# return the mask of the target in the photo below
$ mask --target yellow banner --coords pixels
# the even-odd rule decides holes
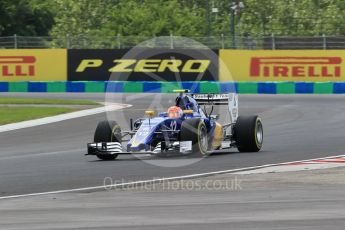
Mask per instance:
[[[5,81],[9,82],[14,81],[67,81],[67,51],[63,49],[0,49],[0,81]]]
[[[222,81],[247,81],[256,82],[279,81],[306,82],[332,82],[345,81],[345,51],[331,50],[324,51],[322,50],[314,50],[310,51],[304,50],[299,51],[295,50],[266,51],[262,50],[258,51],[234,50],[219,50],[220,63],[219,80]]]

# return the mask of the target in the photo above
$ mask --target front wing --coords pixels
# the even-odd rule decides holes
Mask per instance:
[[[156,155],[160,153],[174,153],[178,152],[182,154],[187,154],[192,152],[192,142],[190,141],[184,141],[182,142],[174,142],[175,146],[177,146],[177,148],[173,148],[173,147],[162,151],[162,148],[158,149],[156,147],[154,150],[150,151],[143,151],[135,152],[123,151],[123,149],[121,143],[117,142],[108,142],[92,143],[88,143],[87,146],[87,154],[84,155],[104,155],[109,154],[114,155],[114,154],[118,155],[139,154],[145,154]],[[229,149],[234,147],[233,143],[229,142],[223,142],[221,148],[218,150],[214,150],[207,152],[210,154],[218,152],[225,149]]]
[[[158,152],[156,147],[153,151],[145,151],[133,152],[123,151],[121,143],[117,142],[101,142],[99,143],[88,143],[87,146],[87,154],[84,155],[93,155],[114,154],[151,154],[153,155],[162,152],[176,152],[176,149],[168,150],[166,150],[162,151],[161,148]],[[181,142],[178,142],[178,145],[175,145],[179,147],[177,150],[182,153],[186,153],[191,152],[192,148],[192,142],[190,141],[185,141]]]

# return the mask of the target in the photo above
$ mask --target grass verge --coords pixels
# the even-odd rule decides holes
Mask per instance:
[[[34,119],[51,116],[70,112],[76,111],[76,109],[69,108],[49,107],[43,107],[45,108],[37,107],[16,107],[0,106],[0,125],[1,125],[18,122],[28,120]]]
[[[74,100],[58,99],[54,99],[34,98],[28,98],[10,97],[0,97],[0,104],[36,104],[34,105],[40,104],[44,104],[49,105],[53,104],[62,105],[99,105],[99,103],[93,101],[87,100]]]

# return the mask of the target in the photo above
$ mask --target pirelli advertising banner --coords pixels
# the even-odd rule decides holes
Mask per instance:
[[[345,51],[337,50],[290,50],[286,51],[258,50],[221,50],[195,49],[166,49],[136,48],[134,49],[74,49],[70,50],[60,49],[0,49],[0,82],[25,81],[135,81],[221,81],[226,82],[230,81],[243,82],[345,82]]]
[[[275,82],[289,81],[296,82],[345,82],[345,51],[326,51],[320,50],[306,51],[302,50],[296,51],[269,51],[219,50],[220,64],[220,72],[219,81],[237,81],[260,82],[266,82],[270,81]],[[230,74],[225,74],[227,69]]]
[[[111,50],[105,49],[82,49],[68,50],[68,80],[73,81],[218,81],[219,72],[218,58],[218,50],[178,49],[173,49],[135,48],[130,50],[122,49],[115,49]]]
[[[67,51],[64,49],[0,49],[0,82],[25,81],[67,81]]]

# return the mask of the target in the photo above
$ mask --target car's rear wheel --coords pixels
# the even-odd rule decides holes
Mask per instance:
[[[98,124],[94,134],[94,142],[117,142],[121,143],[121,129],[117,122],[113,121],[102,121],[98,123]],[[102,160],[113,160],[117,158],[118,154],[97,154],[97,157]]]
[[[208,146],[209,142],[208,138],[208,134],[206,126],[203,120],[196,118],[192,118],[194,119],[188,119],[183,121],[181,125],[180,137],[180,141],[192,141],[192,155],[202,157],[207,155]]]
[[[239,116],[235,125],[234,130],[234,134],[237,147],[240,152],[257,152],[262,148],[263,140],[263,128],[261,119],[257,116]]]

